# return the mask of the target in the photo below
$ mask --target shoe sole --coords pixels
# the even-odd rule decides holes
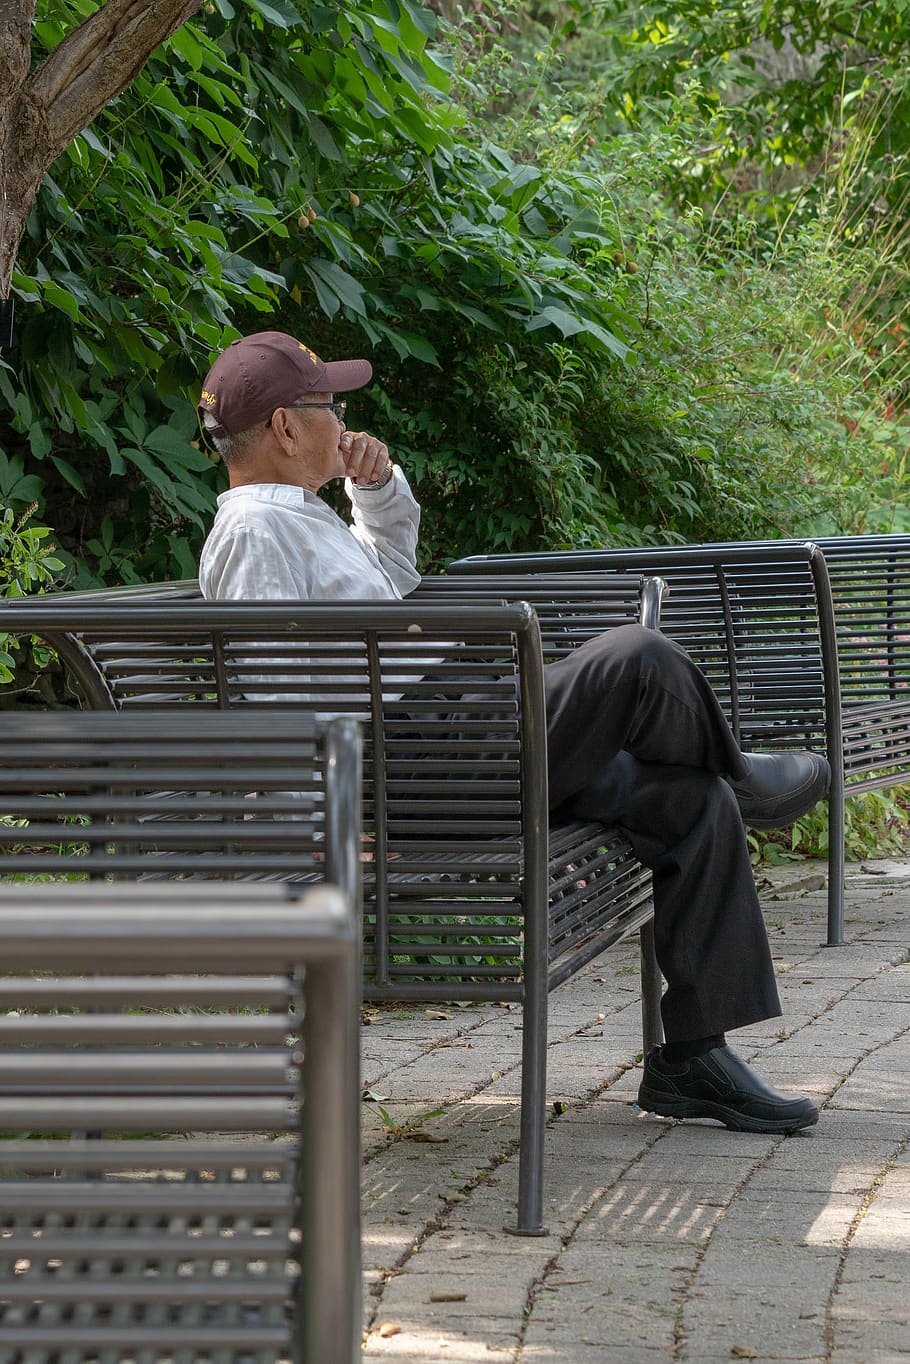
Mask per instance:
[[[764,1119],[743,1114],[731,1107],[707,1100],[691,1100],[661,1096],[650,1099],[640,1092],[638,1098],[638,1106],[645,1111],[661,1116],[676,1118],[706,1118],[718,1120],[731,1130],[750,1132],[787,1134],[816,1124],[819,1117],[818,1110],[788,1119]]]
[[[812,794],[806,801],[794,806],[789,810],[779,813],[772,817],[750,814],[742,811],[742,819],[747,828],[762,831],[769,831],[787,828],[815,807],[827,795],[827,786],[818,795]]]

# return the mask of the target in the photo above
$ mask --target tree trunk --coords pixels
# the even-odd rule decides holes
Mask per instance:
[[[109,0],[67,35],[34,70],[30,70],[32,28],[37,0],[0,0],[0,299],[9,298],[11,277],[25,225],[45,173],[76,135],[136,77],[154,48],[199,9],[202,0]]]
[[[29,73],[31,28],[35,9],[35,0],[0,0],[0,298],[8,298],[11,273],[26,219],[37,188],[23,198],[17,172],[15,152],[19,142],[17,123],[18,102]]]

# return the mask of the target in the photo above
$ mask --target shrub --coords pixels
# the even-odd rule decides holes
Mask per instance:
[[[9,506],[0,506],[0,584],[5,598],[23,597],[52,585],[65,565],[56,555],[54,543],[49,543],[52,532],[48,527],[28,525],[37,505],[32,504],[18,517]],[[50,682],[42,677],[53,654],[36,639],[21,640],[0,632],[0,706],[8,708],[24,696],[37,690],[46,696]]]

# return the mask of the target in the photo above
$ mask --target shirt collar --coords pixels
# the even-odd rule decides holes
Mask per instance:
[[[298,508],[308,503],[321,501],[316,494],[307,489],[293,485],[280,483],[256,483],[228,489],[218,495],[217,500],[219,508],[229,502],[251,499],[258,501],[266,501]]]

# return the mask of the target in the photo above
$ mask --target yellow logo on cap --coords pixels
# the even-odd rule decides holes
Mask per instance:
[[[203,390],[202,392],[200,401],[209,406],[214,406],[216,399],[216,395],[210,391]]]
[[[302,343],[298,342],[298,346],[303,352],[307,354],[313,364],[316,365],[319,363],[318,358],[312,350]]]

